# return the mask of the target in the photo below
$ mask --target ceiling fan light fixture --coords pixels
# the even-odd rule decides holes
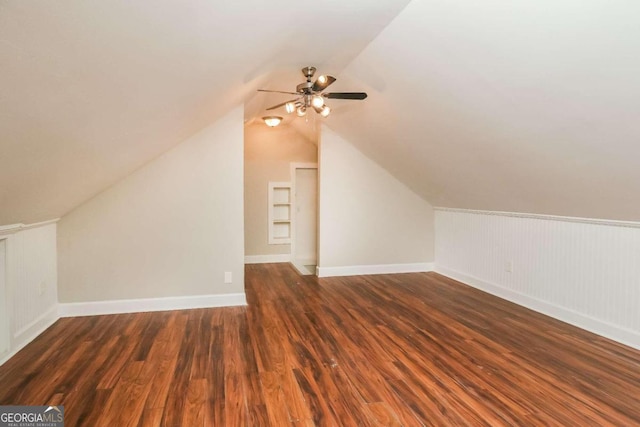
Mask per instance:
[[[281,122],[283,118],[279,116],[266,116],[262,118],[266,125],[270,127],[274,127],[278,126]]]
[[[269,111],[284,107],[288,114],[295,112],[298,117],[305,117],[310,109],[325,118],[330,115],[331,110],[325,103],[324,99],[357,100],[363,100],[367,98],[367,93],[363,92],[325,92],[326,88],[333,84],[337,80],[334,76],[322,74],[318,76],[315,82],[311,82],[316,71],[315,67],[308,66],[301,70],[306,79],[306,81],[297,85],[295,92],[290,92],[277,90],[259,89],[257,91],[283,94],[296,95],[296,98],[274,105],[265,110]],[[281,116],[277,122],[271,120],[269,126],[277,126],[282,119]],[[265,119],[278,116],[270,116]]]
[[[315,95],[312,97],[311,104],[314,108],[322,108],[324,105],[324,101],[322,97],[323,96]]]
[[[285,108],[286,112],[290,114],[290,113],[294,112],[296,107],[294,102],[289,102],[285,104]]]

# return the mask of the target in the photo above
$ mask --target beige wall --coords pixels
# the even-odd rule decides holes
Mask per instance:
[[[290,181],[290,162],[317,162],[317,145],[301,134],[293,127],[285,124],[275,128],[269,128],[261,123],[245,126],[245,256],[290,254],[290,245],[268,245],[268,181]]]
[[[63,217],[58,228],[59,302],[76,302],[175,296],[244,293],[243,241],[243,108],[236,108],[216,122]],[[233,272],[233,284],[223,284],[225,271]]]
[[[374,162],[365,156],[346,140],[327,127],[323,127],[320,145],[320,153],[319,264],[321,268],[376,265],[424,263],[433,261],[434,234],[433,229],[434,216],[432,206]]]

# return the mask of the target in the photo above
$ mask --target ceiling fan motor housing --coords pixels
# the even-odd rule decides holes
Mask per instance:
[[[301,93],[310,94],[313,92],[312,87],[313,87],[313,83],[311,81],[307,81],[300,84],[296,86],[297,92]]]
[[[316,71],[316,68],[311,66],[307,67],[306,67],[301,70],[303,74],[307,79],[307,81],[310,81]]]

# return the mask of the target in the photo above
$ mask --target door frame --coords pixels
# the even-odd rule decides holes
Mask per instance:
[[[298,169],[314,169],[318,172],[318,163],[308,162],[290,162],[291,200],[291,242],[290,246],[291,262],[295,267],[295,257],[296,225],[297,227],[296,218],[296,193],[297,189],[296,184],[296,173]],[[316,211],[316,262],[318,262],[317,258],[319,253],[317,245],[318,245],[318,235],[317,231],[318,227],[317,220],[318,220]],[[318,198],[319,191],[317,191],[316,195]],[[319,185],[319,174],[317,181]]]

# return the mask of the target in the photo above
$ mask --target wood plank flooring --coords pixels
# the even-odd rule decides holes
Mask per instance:
[[[537,426],[640,425],[640,356],[639,352],[488,295],[433,273],[319,279],[300,275],[288,264],[248,265],[246,271],[248,307],[225,308],[61,319],[0,369],[0,404],[64,404],[66,426],[400,426],[445,425],[496,426],[533,425]]]

